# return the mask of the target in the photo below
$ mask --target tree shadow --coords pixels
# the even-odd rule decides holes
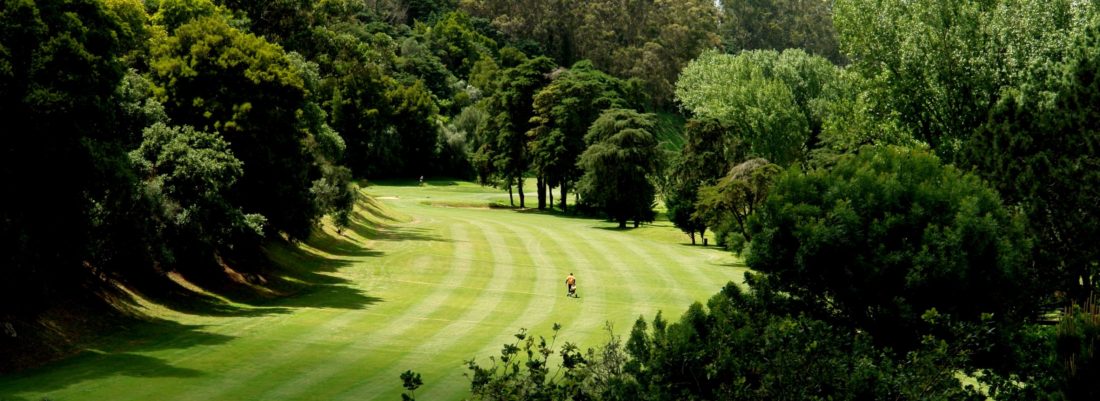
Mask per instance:
[[[121,326],[118,335],[104,336],[83,345],[81,351],[69,357],[37,367],[7,375],[0,382],[0,400],[20,400],[12,391],[46,393],[78,385],[83,382],[117,376],[142,377],[154,378],[161,377],[192,378],[204,375],[202,371],[174,366],[159,358],[140,354],[146,352],[173,349],[185,349],[204,346],[225,344],[236,337],[204,331],[203,325],[187,325],[163,319],[148,319],[129,322]]]
[[[258,307],[244,307],[227,303],[222,299],[210,294],[196,292],[187,288],[163,275],[138,280],[129,279],[126,283],[127,287],[135,294],[149,301],[177,312],[203,316],[230,317],[249,317],[288,313],[289,309],[284,308]],[[136,307],[138,302],[131,294],[123,292],[114,292],[110,295],[117,301],[121,301],[131,307]],[[199,279],[200,283],[206,281]]]
[[[367,295],[360,290],[347,285],[338,285],[329,284],[310,287],[291,297],[273,299],[267,304],[276,307],[299,308],[357,309],[362,309],[382,301],[381,298]]]
[[[46,393],[72,387],[88,381],[117,376],[156,378],[170,377],[179,378],[191,378],[203,376],[204,372],[192,369],[176,367],[158,358],[138,354],[121,352],[117,353],[88,349],[72,357],[28,371],[19,373],[9,377],[11,386],[4,387],[17,387],[22,392]],[[14,395],[0,393],[0,400],[19,399]]]

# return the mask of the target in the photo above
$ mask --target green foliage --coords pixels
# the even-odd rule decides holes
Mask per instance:
[[[590,1],[580,4],[566,0],[463,0],[460,7],[473,15],[490,19],[495,27],[514,39],[530,41],[560,64],[569,65],[579,60],[590,59],[596,67],[624,79],[635,78],[642,82],[649,105],[661,107],[670,106],[674,82],[684,64],[699,55],[702,50],[718,45],[719,41],[715,31],[718,21],[717,10],[711,0],[667,1]]]
[[[245,234],[262,236],[265,219],[262,215],[244,213],[228,199],[231,189],[244,173],[242,163],[233,154],[225,140],[217,134],[196,131],[189,126],[171,127],[160,122],[145,129],[142,144],[129,155],[140,177],[143,196],[156,205],[150,222],[162,243],[169,248],[163,263],[171,265],[176,261],[174,256],[217,249]]]
[[[549,83],[549,73],[555,66],[549,58],[541,57],[525,59],[514,67],[508,68],[500,72],[494,85],[495,91],[487,100],[487,106],[490,116],[490,126],[488,133],[494,136],[491,140],[483,141],[489,146],[484,148],[490,150],[489,156],[492,160],[494,170],[510,189],[512,183],[517,183],[520,189],[520,206],[525,207],[522,186],[522,178],[530,166],[530,157],[528,153],[528,132],[534,127],[532,103],[536,93]]]
[[[809,150],[816,146],[829,115],[825,112],[832,99],[845,96],[834,91],[842,77],[838,69],[825,59],[807,54],[800,50],[787,50],[781,53],[773,51],[748,51],[735,56],[722,54],[713,51],[705,52],[686,67],[677,82],[676,97],[681,104],[699,118],[716,119],[733,131],[733,135],[748,145],[750,153],[784,166],[804,160]]]
[[[698,199],[694,205],[695,212],[691,216],[692,220],[700,221],[713,228],[720,244],[740,253],[745,242],[753,240],[748,228],[748,220],[767,198],[776,176],[781,172],[779,167],[763,159],[756,158],[748,160],[733,167],[728,174],[713,184],[700,187],[698,191]]]
[[[402,3],[407,9],[407,21],[411,23],[413,21],[430,21],[439,17],[444,14],[454,10],[458,2],[457,0],[403,0]]]
[[[1020,206],[1029,218],[1029,223],[1039,242],[1036,251],[1045,278],[1051,286],[1080,301],[1100,287],[1100,244],[1091,239],[1100,237],[1100,227],[1092,223],[1100,217],[1100,204],[1096,201],[1100,183],[1100,132],[1094,127],[1098,114],[1095,106],[1100,100],[1100,88],[1093,77],[1100,66],[1100,23],[1095,18],[1070,47],[1068,59],[1057,67],[1058,74],[1047,83],[1041,80],[1006,91],[1001,101],[993,110],[987,123],[967,141],[962,159],[993,184],[1008,202]]]
[[[565,211],[568,190],[580,178],[581,172],[577,165],[577,160],[585,148],[584,138],[590,126],[605,109],[627,106],[624,99],[625,83],[597,69],[588,61],[580,61],[567,70],[555,71],[553,81],[534,96],[533,103],[535,114],[531,121],[539,125],[527,133],[531,138],[531,157],[534,170],[546,179],[549,186],[561,186],[561,208]]]
[[[181,26],[191,21],[203,18],[226,14],[226,9],[220,7],[210,0],[160,0],[156,12],[151,15],[150,22],[156,25],[163,26],[171,33]]]
[[[1029,241],[1021,220],[1009,213],[995,193],[974,176],[942,164],[939,159],[923,151],[892,148],[865,148],[856,155],[843,156],[833,168],[803,172],[793,169],[780,176],[764,204],[750,220],[751,242],[746,264],[773,277],[778,289],[805,303],[808,307],[868,331],[876,340],[909,350],[931,329],[920,316],[932,308],[958,322],[984,322],[988,316],[1007,328],[1030,317],[1034,307],[1034,273],[1028,260]]]
[[[421,375],[410,370],[407,370],[401,374],[400,378],[402,379],[403,386],[408,392],[402,394],[402,401],[415,401],[415,390],[420,387],[423,383]]]
[[[453,94],[456,78],[430,49],[426,44],[413,37],[409,37],[402,40],[399,47],[399,56],[396,61],[397,67],[409,75],[404,80],[408,83],[412,81],[422,81],[436,98],[443,99],[450,99]]]
[[[1068,0],[925,0],[906,2],[875,0],[845,0],[836,2],[834,19],[844,52],[852,61],[852,68],[869,80],[871,110],[876,120],[889,121],[915,138],[928,144],[940,155],[952,162],[961,149],[961,142],[986,121],[989,112],[998,101],[1003,89],[1030,81],[1044,81],[1050,65],[1065,58],[1070,40],[1094,11],[1093,3]]]
[[[721,177],[727,173],[732,161],[743,158],[739,153],[744,151],[735,137],[728,135],[728,129],[719,121],[712,119],[692,119],[686,123],[684,130],[685,144],[681,151],[678,159],[669,171],[669,183],[665,189],[664,199],[670,221],[691,237],[693,245],[695,241],[695,231],[703,235],[708,225],[707,221],[695,215],[700,187],[712,185]]]
[[[618,222],[620,228],[625,228],[627,220],[633,220],[636,228],[643,221],[652,221],[654,217],[655,188],[652,179],[657,172],[661,162],[657,144],[651,132],[655,124],[655,116],[624,109],[607,109],[592,125],[584,140],[590,145],[581,155],[578,164],[584,172],[577,187],[582,202],[605,213],[609,218]]]
[[[469,361],[471,387],[475,399],[496,400],[560,399],[589,400],[847,400],[870,399],[915,400],[982,400],[984,396],[972,387],[963,387],[955,371],[966,355],[933,338],[926,338],[919,349],[898,358],[874,346],[870,336],[787,310],[787,302],[759,282],[752,283],[759,292],[747,293],[730,283],[705,306],[695,302],[677,322],[667,323],[658,312],[651,325],[638,318],[625,345],[613,335],[606,345],[581,353],[567,343],[561,350],[561,373],[547,375],[548,356],[556,350],[542,338],[537,341],[523,330],[517,336],[518,342],[505,345],[499,359],[491,357],[493,364],[486,368]]]
[[[109,189],[115,177],[125,181],[125,174],[101,173],[97,166],[113,163],[124,156],[115,144],[118,137],[111,120],[114,110],[111,99],[125,69],[117,57],[130,39],[118,18],[100,2],[85,0],[40,2],[20,0],[0,1],[0,113],[5,119],[4,144],[0,149],[0,176],[8,189],[0,200],[0,239],[6,248],[0,260],[5,277],[0,282],[0,313],[33,310],[50,290],[81,280],[71,269],[79,266],[92,239],[89,234],[93,203],[111,195]]]
[[[1063,378],[1062,390],[1068,400],[1087,400],[1100,398],[1100,385],[1093,379],[1100,374],[1100,325],[1100,310],[1094,297],[1083,305],[1067,308],[1065,315],[1057,326],[1056,339],[1056,349],[1062,363],[1062,372],[1054,377]]]
[[[303,142],[309,137],[310,123],[301,117],[308,104],[303,71],[277,46],[257,37],[230,27],[223,18],[209,17],[185,24],[153,49],[152,76],[169,116],[176,122],[219,133],[230,143],[234,154],[245,164],[245,173],[231,197],[246,210],[266,215],[273,227],[300,238],[307,236],[318,213],[309,190],[318,172]]]
[[[429,32],[429,41],[435,54],[454,75],[461,78],[468,77],[475,63],[483,59],[491,56],[491,51],[497,48],[496,42],[477,31],[473,26],[471,19],[468,15],[462,12],[452,12],[446,14],[433,25]]]
[[[148,49],[147,43],[152,35],[148,26],[150,18],[146,12],[144,3],[140,0],[104,0],[104,5],[114,14],[118,17],[121,23],[119,35],[121,53],[120,57],[124,63],[132,67],[144,64]]]
[[[832,19],[832,2],[824,1],[778,0],[721,0],[720,4],[721,8],[719,32],[725,49],[731,54],[743,50],[769,49],[780,51],[791,48],[799,48],[809,53],[821,56],[837,63],[844,61],[841,55],[836,31]]]

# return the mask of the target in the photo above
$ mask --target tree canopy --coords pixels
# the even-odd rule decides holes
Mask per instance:
[[[652,133],[655,123],[655,116],[624,109],[608,109],[592,125],[584,140],[590,145],[581,156],[578,162],[585,172],[578,185],[578,191],[583,203],[602,211],[611,219],[618,222],[620,228],[625,228],[627,220],[633,220],[635,228],[642,222],[652,221],[655,214],[653,210],[655,195],[655,187],[652,181],[653,176],[658,170],[660,155],[657,150],[657,143]]]
[[[996,193],[971,174],[964,173],[921,150],[867,148],[854,155],[845,156],[831,168],[802,172],[792,169],[778,178],[766,202],[750,223],[751,241],[745,263],[774,279],[778,289],[871,333],[876,339],[901,346],[919,343],[921,333],[927,333],[921,316],[932,310],[961,321],[980,322],[987,313],[1002,322],[1021,322],[1034,311],[1034,273],[1027,251],[1031,245],[1021,220],[1007,210]]]

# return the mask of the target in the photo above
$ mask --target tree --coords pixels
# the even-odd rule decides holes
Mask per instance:
[[[868,332],[878,341],[899,350],[911,349],[930,329],[922,317],[931,310],[954,321],[981,324],[990,318],[1006,332],[1032,316],[1034,309],[1034,273],[1028,259],[1029,241],[1021,221],[1005,208],[997,194],[973,175],[964,173],[921,150],[867,147],[857,154],[842,156],[833,168],[801,172],[792,168],[778,178],[766,202],[750,220],[751,239],[746,264],[772,278],[778,289],[807,304],[811,309]]]
[[[829,117],[826,106],[842,95],[836,93],[837,83],[842,79],[837,68],[821,57],[811,56],[800,50],[788,50],[781,53],[773,51],[748,51],[732,56],[709,51],[692,61],[684,70],[676,84],[676,99],[697,117],[715,119],[729,127],[735,136],[748,145],[750,154],[768,159],[782,166],[805,160],[809,150],[815,148]]]
[[[1037,237],[1036,257],[1046,280],[1054,289],[1065,292],[1078,302],[1084,302],[1094,292],[1100,289],[1100,246],[1092,238],[1100,238],[1100,227],[1092,223],[1100,217],[1100,161],[1096,150],[1100,145],[1100,133],[1095,123],[1100,116],[1093,106],[1100,101],[1100,88],[1093,77],[1100,64],[1100,23],[1094,18],[1086,30],[1073,41],[1066,61],[1055,67],[1058,72],[1050,82],[1039,79],[1006,91],[1002,99],[993,110],[987,123],[966,142],[962,159],[993,184],[1009,204],[1019,205],[1029,218],[1030,229]]]
[[[129,155],[142,181],[142,191],[156,206],[152,224],[158,235],[157,242],[167,248],[165,258],[159,261],[175,267],[177,258],[193,258],[198,254],[206,254],[228,246],[243,235],[262,235],[265,218],[261,215],[244,213],[228,199],[231,188],[243,175],[242,163],[230,152],[228,144],[220,135],[197,131],[190,127],[170,127],[160,122],[145,129],[141,145]]]
[[[162,0],[157,4],[156,11],[150,18],[151,23],[159,26],[163,26],[169,33],[173,32],[181,26],[193,20],[208,17],[227,14],[228,11],[220,7],[210,0]]]
[[[460,11],[448,13],[441,18],[431,27],[429,39],[433,51],[454,75],[463,79],[467,78],[475,63],[484,58],[491,57],[491,51],[497,48],[496,42],[477,31],[473,26],[470,16]]]
[[[1044,66],[1059,62],[1066,56],[1070,39],[1094,15],[1095,3],[1066,0],[928,0],[901,2],[874,0],[841,0],[834,4],[834,19],[844,52],[852,61],[851,68],[867,78],[873,116],[880,120],[889,121],[916,139],[925,142],[948,161],[954,161],[964,140],[983,124],[1005,88],[1015,86],[1050,73]]]
[[[281,48],[262,39],[230,27],[223,18],[205,17],[182,25],[170,36],[156,44],[153,50],[152,76],[159,96],[173,121],[207,131],[218,131],[229,142],[234,154],[244,163],[245,173],[235,187],[231,198],[248,213],[260,213],[268,218],[273,227],[300,238],[307,237],[318,214],[310,190],[313,181],[319,173],[303,143],[310,135],[306,122],[298,117],[307,106],[307,93],[301,71],[293,65]]]
[[[125,154],[118,149],[119,133],[113,129],[111,117],[114,113],[112,97],[124,71],[118,56],[130,39],[116,16],[99,1],[77,0],[43,2],[7,0],[0,2],[0,86],[0,113],[5,119],[5,142],[0,148],[0,177],[8,189],[0,201],[0,241],[6,246],[0,261],[5,277],[0,286],[0,308],[6,313],[31,311],[44,306],[45,295],[61,293],[82,278],[80,266],[91,240],[93,205],[109,195],[103,187],[114,178],[125,180],[124,174],[100,174],[99,166],[124,160]]]
[[[531,121],[539,125],[530,131],[532,162],[535,171],[544,178],[549,187],[560,186],[560,203],[563,213],[566,209],[568,191],[580,176],[577,160],[585,148],[584,138],[590,126],[605,109],[627,106],[624,97],[626,83],[596,69],[589,61],[579,61],[568,70],[556,71],[552,82],[535,95],[533,104],[536,116]]]
[[[886,399],[895,400],[984,400],[985,396],[972,387],[963,387],[956,371],[967,355],[941,341],[928,338],[917,351],[899,354],[875,347],[867,333],[854,331],[788,309],[787,301],[751,279],[751,293],[731,283],[705,304],[694,303],[678,321],[667,322],[659,311],[651,324],[639,317],[625,343],[612,333],[606,344],[583,351],[569,342],[555,349],[560,327],[555,324],[551,341],[520,331],[515,342],[504,345],[499,357],[493,356],[487,367],[468,360],[469,377],[474,400],[497,400],[568,399],[579,400],[830,400]],[[560,371],[553,375],[548,368],[560,357]]]
[[[776,176],[780,173],[779,167],[763,159],[756,158],[748,160],[733,167],[726,176],[713,185],[703,186],[698,189],[697,201],[694,206],[695,211],[691,217],[712,227],[719,239],[719,243],[740,252],[745,242],[753,240],[748,228],[748,220],[766,199]]]
[[[769,49],[779,51],[792,48],[798,48],[840,64],[845,60],[840,52],[838,40],[832,17],[833,2],[825,1],[782,0],[721,0],[720,26],[719,31],[724,49],[730,53],[736,53],[741,50]]]
[[[726,173],[734,160],[739,160],[744,149],[735,138],[730,135],[727,127],[716,119],[692,119],[687,122],[684,129],[685,144],[680,153],[679,158],[669,171],[670,183],[664,195],[664,199],[670,221],[690,236],[694,245],[696,232],[703,236],[708,225],[707,220],[695,215],[699,192],[701,187],[715,184],[722,175]]]
[[[517,65],[506,69],[498,74],[496,90],[488,100],[489,112],[491,116],[490,129],[495,135],[491,156],[495,167],[507,184],[510,195],[513,182],[518,188],[521,207],[525,207],[522,179],[530,166],[527,132],[533,128],[532,119],[534,115],[532,104],[535,94],[550,82],[549,73],[555,66],[549,58],[541,57],[525,59]]]
[[[663,107],[670,105],[674,81],[686,62],[698,56],[701,51],[718,45],[717,24],[717,9],[711,0],[667,1],[591,1],[580,4],[569,1],[464,0],[460,5],[472,15],[491,19],[494,26],[513,38],[530,41],[561,65],[569,65],[588,58],[598,68],[624,79],[636,79],[642,83],[652,106]]]
[[[583,202],[604,212],[609,218],[618,222],[620,228],[625,228],[627,220],[633,220],[636,228],[641,221],[652,221],[655,191],[651,178],[657,171],[660,155],[652,131],[655,125],[655,116],[624,109],[608,109],[592,125],[585,139],[589,146],[581,156],[578,163],[584,173],[578,185],[578,191]]]
[[[438,142],[437,108],[429,92],[422,82],[418,80],[413,85],[397,88],[388,94],[393,108],[390,122],[396,130],[399,137],[399,152],[402,169],[401,175],[407,177],[413,177],[429,172],[436,159]]]

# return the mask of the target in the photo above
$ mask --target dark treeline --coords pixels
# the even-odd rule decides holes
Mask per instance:
[[[360,179],[434,177],[472,179],[508,191],[515,206],[598,212],[624,227],[654,220],[657,200],[692,241],[709,231],[722,247],[742,253],[752,270],[747,288],[729,287],[675,322],[639,319],[628,338],[584,354],[571,345],[560,351],[564,373],[551,375],[550,349],[526,334],[492,367],[469,364],[475,397],[491,399],[947,399],[1096,400],[1098,313],[1092,299],[1100,266],[1098,130],[1100,19],[1092,2],[1064,0],[768,1],[322,0],[233,1],[195,0],[3,0],[0,21],[0,112],[7,124],[0,170],[9,189],[1,199],[0,323],[24,333],[52,308],[117,297],[119,286],[146,295],[178,292],[169,273],[209,284],[231,268],[253,279],[265,268],[265,244],[307,239],[325,217],[347,226]],[[662,122],[675,113],[684,116],[682,150],[671,156],[658,145]],[[0,353],[18,353],[25,344],[5,338]],[[529,202],[525,179],[534,177],[536,202]]]

